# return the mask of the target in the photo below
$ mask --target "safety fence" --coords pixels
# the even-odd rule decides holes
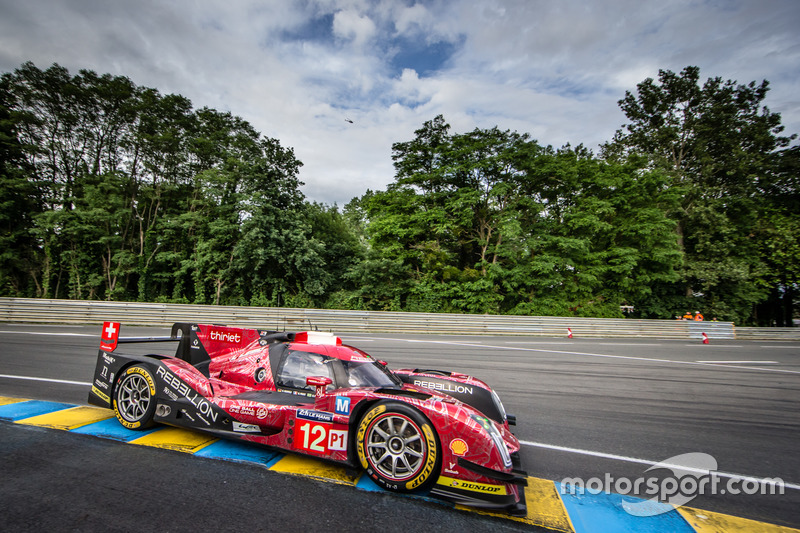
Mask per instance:
[[[0,322],[72,324],[86,324],[115,321],[128,325],[168,326],[175,322],[210,323],[234,326],[293,331],[315,329],[340,333],[407,333],[449,335],[507,335],[563,337],[571,334],[575,337],[632,337],[686,339],[701,339],[704,332],[709,338],[724,339],[738,338],[800,340],[800,328],[735,328],[731,322],[703,322],[668,320],[623,319],[453,314],[251,307],[153,303],[7,298],[0,298]]]
[[[735,335],[738,339],[761,340],[792,341],[800,341],[800,327],[778,327],[768,328],[746,327],[735,327]]]

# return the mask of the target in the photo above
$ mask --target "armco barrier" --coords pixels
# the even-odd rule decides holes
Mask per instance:
[[[280,330],[300,330],[314,328],[341,333],[397,333],[487,335],[513,335],[566,337],[569,327],[574,337],[639,337],[648,338],[701,339],[704,332],[712,339],[727,339],[738,338],[800,340],[800,328],[735,328],[731,322],[701,322],[670,320],[617,319],[491,315],[480,315],[276,308],[145,303],[13,298],[0,298],[0,322],[83,324],[100,323],[105,320],[118,321],[128,325],[168,326],[175,322],[211,323]]]
[[[745,327],[735,327],[736,339],[764,340],[793,341],[800,341],[800,327],[781,327],[767,328]]]

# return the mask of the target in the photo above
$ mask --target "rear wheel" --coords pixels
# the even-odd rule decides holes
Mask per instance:
[[[376,405],[366,413],[359,424],[356,443],[359,460],[369,476],[377,483],[386,489],[399,492],[410,492],[424,489],[434,482],[438,474],[441,457],[440,447],[431,423],[417,410],[399,402],[383,402]]]
[[[117,419],[127,428],[137,430],[145,429],[154,425],[153,418],[156,407],[156,392],[154,379],[149,370],[143,366],[137,365],[127,368],[118,378],[115,388],[113,406]]]

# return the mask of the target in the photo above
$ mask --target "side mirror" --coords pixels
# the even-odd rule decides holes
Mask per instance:
[[[315,397],[320,397],[324,395],[326,387],[332,383],[331,379],[327,377],[317,376],[313,376],[311,377],[307,377],[306,382],[308,386],[315,386]]]
[[[382,360],[378,360],[377,362],[384,367],[387,367],[388,365],[388,363],[386,361]]]

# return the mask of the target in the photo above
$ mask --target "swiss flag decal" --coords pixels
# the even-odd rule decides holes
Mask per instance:
[[[119,336],[120,327],[120,323],[116,322],[103,322],[103,329],[101,333],[101,337],[100,350],[108,352],[112,352],[116,349]]]

